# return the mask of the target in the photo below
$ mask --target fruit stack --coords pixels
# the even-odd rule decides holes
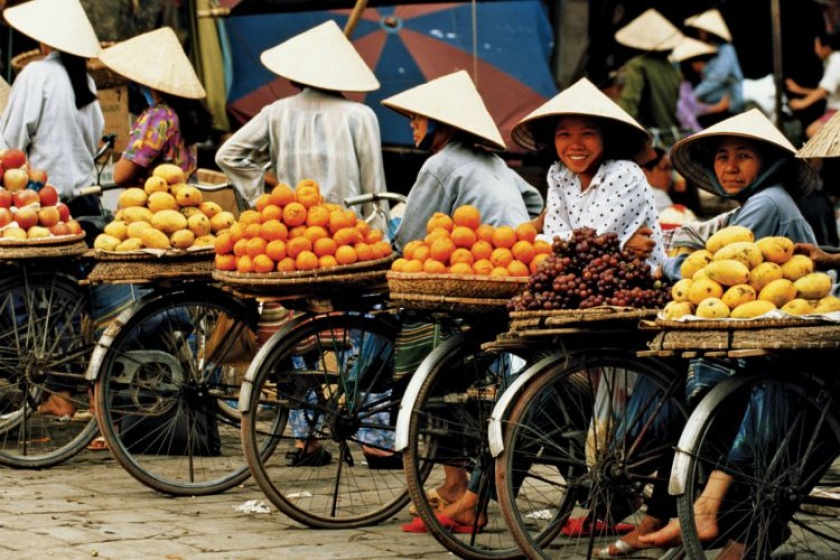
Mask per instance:
[[[540,261],[548,257],[551,247],[548,242],[536,240],[537,231],[529,221],[514,227],[504,225],[496,227],[482,223],[479,210],[472,205],[464,205],[455,209],[452,216],[439,212],[434,213],[427,222],[427,234],[423,240],[411,240],[403,247],[403,255],[392,263],[391,271],[408,273],[441,273],[501,277],[526,277],[535,270]]]
[[[59,201],[59,193],[55,186],[47,183],[48,178],[46,170],[29,167],[24,151],[15,149],[0,150],[0,174],[3,182],[0,193],[0,238],[20,241],[33,240],[33,244],[41,240],[70,236],[75,237],[84,233],[79,223],[71,217],[69,209],[65,203]]]
[[[217,270],[247,274],[323,270],[364,262],[371,262],[390,257],[391,247],[381,231],[358,219],[354,211],[336,204],[324,202],[317,182],[307,179],[298,183],[294,189],[284,184],[277,185],[271,192],[259,196],[254,209],[245,210],[230,228],[217,234],[215,242],[215,262]]]
[[[204,248],[211,252],[218,233],[229,228],[235,221],[234,214],[224,210],[215,202],[203,200],[202,192],[196,187],[186,184],[184,173],[178,166],[171,164],[162,164],[154,168],[152,175],[145,181],[143,188],[131,187],[121,193],[115,218],[94,241],[94,249],[109,252],[140,252],[146,249],[169,251],[174,250],[196,250]]]
[[[794,244],[790,239],[780,236],[766,237],[755,241],[753,231],[741,226],[730,226],[720,230],[709,238],[704,249],[693,251],[683,262],[680,270],[681,278],[671,290],[672,301],[668,302],[662,312],[662,319],[675,319],[690,315],[710,319],[737,318],[743,319],[754,318],[778,309],[790,315],[820,314],[840,310],[840,299],[830,295],[833,280],[827,273],[815,272],[813,262],[805,255],[794,254]]]

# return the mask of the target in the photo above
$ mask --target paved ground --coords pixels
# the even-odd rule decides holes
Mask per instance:
[[[196,558],[207,559],[239,559],[294,558],[304,560],[329,559],[453,558],[431,536],[402,533],[398,525],[410,519],[407,511],[383,524],[369,528],[337,531],[313,530],[297,524],[270,506],[270,514],[237,512],[234,508],[251,499],[266,502],[259,487],[252,480],[221,495],[195,498],[172,498],[154,492],[133,479],[105,452],[85,451],[64,464],[41,471],[12,470],[0,467],[0,557],[17,560],[51,558],[69,560],[87,558],[123,559],[132,558],[176,560]]]

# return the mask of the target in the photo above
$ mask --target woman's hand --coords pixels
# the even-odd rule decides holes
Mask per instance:
[[[646,258],[652,253],[655,246],[655,242],[652,238],[653,230],[645,224],[639,228],[625,244],[624,248],[633,252],[639,257]]]
[[[827,253],[815,245],[807,243],[797,243],[794,248],[794,253],[798,254],[802,254],[809,257],[814,263],[816,268],[824,270],[825,269],[840,268],[840,254]]]

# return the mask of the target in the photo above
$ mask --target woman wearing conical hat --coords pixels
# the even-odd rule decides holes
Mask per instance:
[[[678,46],[674,48],[670,57],[672,61],[678,64],[682,78],[679,98],[677,106],[677,117],[683,130],[697,132],[703,128],[698,121],[698,117],[706,114],[727,111],[729,107],[729,96],[724,96],[718,104],[711,105],[700,102],[694,94],[694,89],[701,81],[704,70],[708,63],[716,54],[717,48],[713,45],[685,36]]]
[[[96,178],[93,157],[100,143],[104,126],[104,118],[96,96],[96,87],[86,68],[86,59],[98,56],[101,48],[92,26],[79,0],[32,0],[4,10],[4,18],[13,29],[39,42],[40,50],[45,56],[26,65],[14,81],[2,120],[2,147],[26,151],[29,167],[47,170],[50,182],[64,195],[69,195],[74,189],[94,184]],[[74,216],[100,214],[98,197],[86,196],[74,200],[70,209]]]
[[[505,149],[504,141],[469,75],[463,70],[436,79],[386,99],[382,104],[410,117],[415,145],[432,153],[421,168],[416,181],[410,190],[406,208],[393,242],[400,251],[408,241],[425,238],[426,224],[433,213],[440,212],[450,215],[458,206],[471,205],[479,209],[483,224],[515,226],[527,221],[542,209],[542,199],[538,191],[507,166],[499,156],[485,148]]]
[[[345,98],[341,92],[371,92],[381,87],[377,79],[335,22],[330,20],[263,52],[260,57],[262,64],[300,89],[300,93],[277,101],[265,107],[221,146],[216,155],[216,162],[247,201],[253,204],[266,187],[271,187],[278,182],[294,186],[304,179],[314,179],[319,185],[323,196],[328,202],[342,204],[346,197],[386,190],[379,124],[374,112],[366,105]],[[271,175],[267,178],[263,170],[269,164]]]
[[[149,105],[133,123],[126,147],[114,169],[113,178],[118,186],[135,186],[143,182],[156,166],[163,163],[173,164],[182,169],[184,182],[189,181],[198,167],[197,144],[209,138],[212,126],[212,117],[201,101],[206,94],[174,31],[166,26],[118,43],[104,50],[100,56],[101,62],[117,73],[139,85]]]

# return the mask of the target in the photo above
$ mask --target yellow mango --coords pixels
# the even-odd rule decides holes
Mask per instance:
[[[94,241],[94,249],[97,249],[105,251],[114,251],[119,244],[120,244],[121,240],[113,236],[103,233],[97,236]]]
[[[798,297],[808,299],[820,299],[830,294],[832,286],[832,280],[831,276],[823,272],[814,272],[798,278],[793,282],[798,292]]]
[[[108,224],[104,227],[103,232],[119,239],[122,241],[128,237],[127,228],[128,230],[128,223],[124,221],[120,220],[114,220]]]
[[[720,298],[723,294],[724,291],[722,286],[718,283],[708,278],[701,278],[693,281],[689,291],[689,301],[695,305],[698,305],[703,300],[710,297]]]
[[[148,207],[154,214],[162,210],[179,210],[179,206],[174,196],[167,192],[155,192],[149,195],[148,203]]]
[[[143,249],[143,244],[141,240],[136,238],[128,238],[121,242],[114,250],[117,252],[124,252],[137,251]]]
[[[187,224],[188,229],[193,232],[196,237],[198,237],[209,234],[211,231],[211,223],[209,217],[200,212],[188,217]]]
[[[161,249],[165,250],[171,248],[169,237],[163,232],[151,227],[142,231],[141,238],[144,247],[152,249]]]
[[[762,238],[756,241],[756,245],[760,250],[765,261],[782,264],[789,260],[793,254],[794,248],[794,244],[792,240],[786,237],[780,236],[771,236]]]
[[[175,210],[161,210],[153,215],[151,222],[153,227],[165,233],[170,235],[176,231],[187,228],[187,218],[185,217],[179,212]]]
[[[711,297],[703,300],[698,304],[695,313],[698,317],[714,319],[727,318],[730,313],[730,309],[720,298]]]
[[[823,297],[819,300],[814,308],[814,313],[828,313],[838,311],[840,311],[840,298],[832,295]]]
[[[143,221],[151,223],[153,214],[147,207],[128,207],[121,210],[121,219],[130,224],[131,223],[139,221]]]
[[[783,278],[783,272],[780,265],[772,262],[763,262],[751,270],[749,274],[748,284],[757,292],[760,292],[762,288],[772,281]]]
[[[680,269],[681,278],[692,278],[697,271],[703,268],[713,260],[713,253],[703,249],[692,252],[682,263]]]
[[[676,302],[688,301],[688,296],[693,279],[684,278],[676,282],[673,286],[671,292],[672,300]]]
[[[152,175],[160,177],[166,180],[169,185],[179,183],[183,183],[187,180],[184,171],[179,166],[169,163],[164,163],[156,166],[153,170]]]
[[[735,260],[744,264],[748,269],[752,269],[763,261],[762,253],[754,242],[740,241],[726,245],[716,252],[713,257],[713,261],[728,260]]]
[[[805,255],[798,254],[793,256],[781,265],[783,277],[789,280],[794,281],[814,271],[813,261]]]
[[[231,227],[235,223],[236,219],[232,213],[227,211],[222,211],[210,218],[211,228],[212,233],[216,234],[223,230]]]
[[[759,293],[757,299],[772,302],[777,308],[781,308],[787,302],[797,297],[797,291],[792,281],[785,278],[769,282]]]
[[[177,191],[176,198],[177,202],[182,206],[199,206],[203,201],[203,194],[199,189],[191,185],[187,185]]]
[[[147,204],[148,196],[146,192],[142,189],[137,187],[132,187],[124,190],[119,196],[118,203],[118,207],[122,209],[132,207],[142,207]]]
[[[182,229],[172,233],[170,237],[170,242],[173,248],[185,249],[191,246],[195,239],[195,234],[188,229]]]
[[[805,315],[813,312],[814,308],[812,304],[805,299],[800,298],[796,298],[789,301],[781,307],[781,311],[785,312],[792,315]]]
[[[665,319],[676,319],[686,315],[691,315],[694,311],[694,307],[689,301],[671,301],[666,304],[662,311],[662,317]]]
[[[139,221],[128,224],[127,229],[127,233],[128,237],[133,238],[140,238],[142,231],[148,228],[152,227],[150,223],[145,221]]]
[[[215,236],[212,234],[207,234],[205,235],[197,236],[194,241],[192,247],[206,247],[215,245]]]
[[[742,262],[735,260],[717,260],[710,263],[703,269],[708,278],[724,286],[732,286],[738,284],[743,284],[747,282],[749,278],[749,269]]]
[[[144,184],[144,191],[149,195],[158,192],[168,192],[169,188],[168,183],[164,178],[153,175],[147,178]]]
[[[721,299],[731,310],[742,304],[756,299],[757,295],[754,289],[747,284],[737,284],[727,289],[724,293]]]
[[[706,242],[706,249],[713,254],[723,247],[732,243],[744,241],[754,242],[754,233],[749,229],[742,226],[735,225],[723,228],[712,235]]]
[[[730,311],[730,318],[740,318],[744,319],[757,317],[776,309],[776,307],[772,302],[764,300],[754,300],[740,305]]]

